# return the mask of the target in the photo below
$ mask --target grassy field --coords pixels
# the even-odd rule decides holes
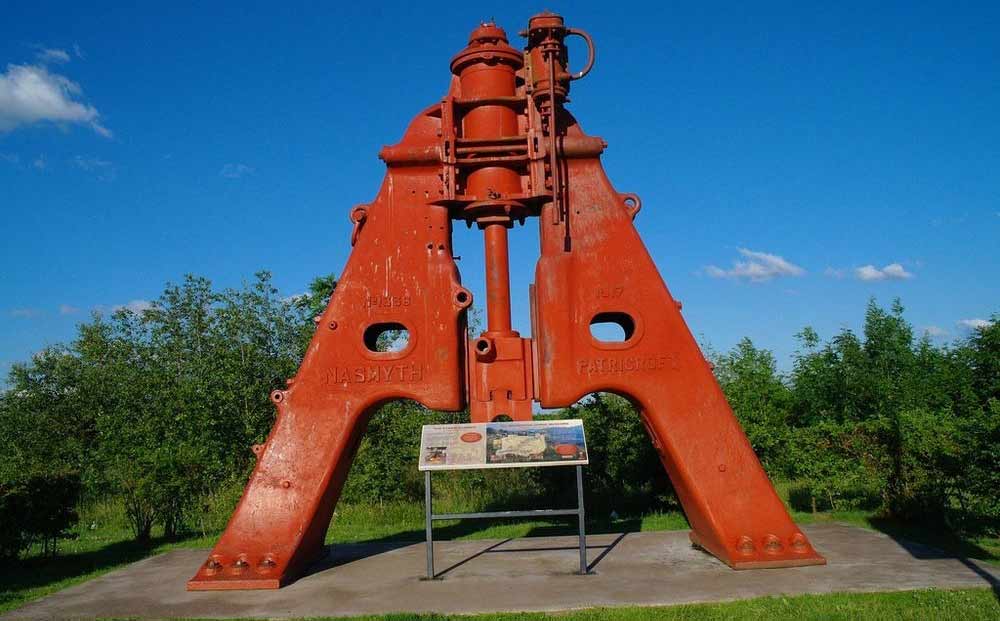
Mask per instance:
[[[704,604],[657,607],[598,608],[556,613],[506,613],[464,616],[422,615],[415,614],[354,617],[351,621],[445,621],[451,619],[470,621],[654,621],[788,620],[793,621],[867,619],[899,621],[903,620],[958,619],[970,621],[1000,618],[1000,605],[996,595],[989,588],[946,591],[932,590],[886,593],[811,595],[791,597],[768,597],[717,604]]]
[[[145,545],[133,542],[119,506],[100,504],[82,508],[75,539],[62,542],[57,559],[30,557],[19,564],[0,567],[0,612],[11,610],[27,602],[97,576],[143,558],[177,548],[210,547],[218,534],[225,516],[212,521],[195,534],[169,541],[158,535]],[[921,594],[855,595],[758,600],[716,606],[696,607],[698,616],[682,617],[700,619],[765,616],[786,612],[797,618],[854,618],[862,613],[876,617],[895,609],[893,616],[904,618],[926,605],[932,610],[953,610],[946,617],[984,618],[961,610],[994,611],[991,618],[1000,618],[996,611],[996,600],[990,592],[969,591],[965,592],[929,592]],[[340,505],[326,537],[329,543],[369,541],[417,541],[423,538],[423,508],[421,503],[389,503],[378,505]],[[1000,565],[1000,538],[961,538],[949,533],[879,519],[866,512],[792,513],[799,524],[835,521],[875,529],[903,539],[929,544],[958,555]],[[473,539],[575,534],[575,527],[568,521],[473,521],[441,523],[434,529],[439,539]],[[672,512],[618,520],[593,516],[588,521],[588,533],[651,531],[684,529],[688,526],[681,512]],[[573,613],[559,619],[672,619],[689,607],[672,608],[621,609],[602,617],[597,612]],[[442,511],[470,511],[468,506],[442,501],[435,505]],[[540,616],[486,616],[481,619],[545,618]]]

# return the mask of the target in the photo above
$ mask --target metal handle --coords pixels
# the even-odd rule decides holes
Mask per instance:
[[[566,36],[576,35],[584,39],[588,47],[588,59],[584,68],[580,71],[570,75],[570,80],[576,80],[581,78],[588,74],[592,68],[595,60],[595,46],[592,39],[588,33],[580,29],[566,28]]]
[[[367,218],[367,213],[366,206],[360,205],[353,209],[350,215],[350,219],[354,224],[351,237],[351,245],[352,247],[356,245],[360,232]]]

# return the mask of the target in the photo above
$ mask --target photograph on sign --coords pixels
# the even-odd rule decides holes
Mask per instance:
[[[423,427],[421,438],[419,470],[433,470],[568,465],[588,464],[588,456],[582,419],[544,421],[475,423],[448,425],[427,425]]]

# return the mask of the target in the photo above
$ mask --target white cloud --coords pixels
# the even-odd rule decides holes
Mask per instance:
[[[152,302],[142,299],[136,299],[124,304],[112,307],[113,312],[125,309],[137,314],[141,314],[145,311],[150,310],[153,306]]]
[[[226,163],[219,173],[221,177],[232,179],[237,179],[254,172],[254,168],[248,165],[241,163]]]
[[[905,270],[905,268],[899,263],[892,263],[885,266],[880,269],[871,264],[856,268],[855,273],[856,277],[863,281],[878,281],[891,279],[896,280],[904,280],[913,278],[914,274]]]
[[[107,314],[114,313],[123,310],[127,310],[140,315],[144,312],[154,308],[154,303],[148,300],[142,299],[136,299],[126,303],[109,306],[107,305],[97,305],[92,309],[98,313]]]
[[[949,335],[948,331],[940,327],[934,325],[930,325],[923,328],[923,333],[929,337],[933,338],[937,338],[944,337]]]
[[[6,73],[0,73],[0,132],[10,131],[20,126],[39,122],[72,123],[86,125],[102,136],[110,138],[113,133],[100,123],[100,114],[96,108],[78,100],[82,95],[82,89],[78,84],[64,76],[49,72],[44,65],[22,65],[8,64]]]
[[[32,165],[35,169],[44,170],[47,166],[47,161],[44,155],[40,155],[35,159],[33,160]]]
[[[752,282],[764,282],[776,277],[787,276],[800,276],[806,273],[804,269],[788,261],[779,255],[739,248],[738,252],[748,260],[734,260],[732,269],[726,270],[710,264],[704,268],[705,274],[713,278],[725,278],[746,279]]]
[[[906,271],[900,263],[893,263],[883,267],[882,271],[888,278],[897,279],[908,279],[913,277],[912,273]]]
[[[956,322],[958,326],[972,330],[981,330],[989,327],[994,324],[992,321],[980,318],[973,318],[969,319],[963,319]]]
[[[86,56],[78,44],[74,43],[73,47],[74,53],[77,58],[86,60]]]
[[[16,166],[20,164],[20,156],[15,153],[0,153],[0,160],[12,165]]]
[[[885,279],[887,277],[883,273],[872,265],[866,265],[855,270],[856,276],[861,280],[868,281]]]
[[[64,49],[42,48],[36,55],[38,60],[43,63],[66,63],[70,61],[70,56]]]
[[[81,310],[77,307],[66,304],[61,304],[59,307],[59,311],[60,315],[69,315],[77,313]]]

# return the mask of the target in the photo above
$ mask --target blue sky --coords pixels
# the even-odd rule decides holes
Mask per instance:
[[[945,340],[966,335],[970,323],[1000,311],[1000,36],[1000,3],[784,3],[685,4],[453,3],[442,11],[422,3],[335,3],[152,5],[21,2],[7,5],[0,27],[0,210],[6,230],[0,253],[0,372],[48,344],[70,340],[91,311],[154,299],[166,283],[196,272],[228,287],[269,268],[283,293],[300,293],[314,275],[341,270],[349,251],[349,209],[374,197],[384,169],[376,155],[381,145],[396,143],[412,116],[442,96],[449,82],[448,62],[478,22],[493,16],[519,47],[517,32],[542,7],[562,12],[570,25],[588,30],[597,42],[597,63],[590,76],[574,85],[571,109],[586,130],[610,142],[603,163],[619,191],[639,193],[644,205],[636,223],[694,332],[718,349],[728,349],[743,335],[774,351],[787,369],[797,330],[811,324],[826,338],[843,327],[858,328],[867,298],[901,298],[913,323]],[[511,236],[515,326],[528,333],[527,289],[537,252],[537,231],[529,225]],[[456,227],[456,244],[464,279],[482,300],[481,234]]]

